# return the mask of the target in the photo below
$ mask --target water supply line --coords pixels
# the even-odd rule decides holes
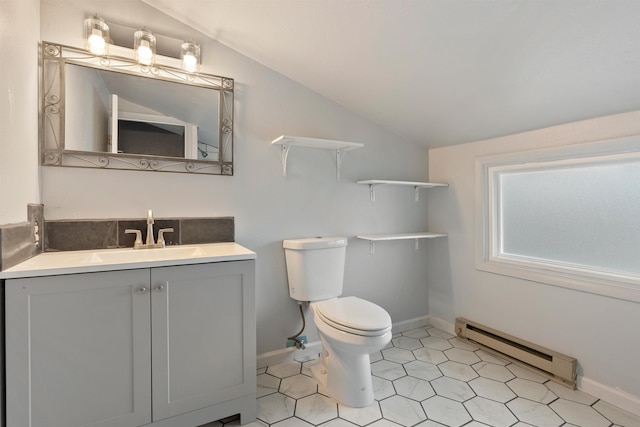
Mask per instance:
[[[297,349],[304,349],[306,348],[304,342],[298,338],[301,335],[305,328],[305,318],[303,309],[301,301],[298,301],[299,309],[301,315],[302,321],[302,327],[300,331],[296,334],[290,337],[287,337],[287,340],[295,341],[295,345]]]

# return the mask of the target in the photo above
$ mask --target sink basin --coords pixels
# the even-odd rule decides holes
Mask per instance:
[[[100,251],[96,251],[89,254],[81,261],[82,264],[113,263],[156,261],[174,259],[181,259],[202,256],[203,254],[201,247],[195,246],[170,246],[165,248],[147,249],[117,249]]]
[[[131,248],[49,252],[42,253],[15,266],[0,272],[0,279],[11,278],[44,276],[48,275],[74,273],[166,266],[255,259],[255,253],[233,242],[221,242],[187,245],[169,246],[165,248],[145,249],[135,249]]]

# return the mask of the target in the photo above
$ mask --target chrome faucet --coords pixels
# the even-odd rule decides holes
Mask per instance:
[[[134,244],[134,249],[139,249],[162,248],[166,247],[166,243],[164,237],[164,232],[174,232],[174,228],[163,228],[158,231],[158,238],[157,242],[154,241],[153,228],[154,220],[152,210],[148,210],[147,223],[147,228],[146,243],[143,243],[142,240],[141,230],[127,229],[126,228],[125,233],[131,234],[136,233],[136,238]]]

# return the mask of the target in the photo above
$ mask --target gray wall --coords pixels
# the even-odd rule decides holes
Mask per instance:
[[[430,227],[449,231],[448,240],[435,242],[430,251],[428,279],[430,315],[450,323],[459,315],[557,351],[576,357],[579,363],[578,388],[638,413],[640,405],[640,372],[638,365],[639,346],[637,328],[640,323],[639,303],[479,271],[475,267],[476,212],[475,208],[476,196],[474,161],[476,157],[588,142],[640,134],[640,111],[581,122],[499,138],[429,151],[431,180],[441,180],[451,183],[447,192],[433,193],[429,208]]]
[[[427,180],[428,153],[426,148],[409,143],[281,75],[213,41],[193,36],[202,43],[203,57],[202,71],[232,77],[236,80],[235,176],[231,177],[124,171],[43,167],[43,201],[47,219],[143,217],[150,208],[157,217],[186,216],[234,216],[236,220],[236,240],[258,253],[257,277],[258,354],[284,347],[287,336],[296,333],[301,323],[296,304],[288,295],[282,240],[289,238],[336,235],[352,237],[358,234],[424,231],[427,225],[427,193],[423,191],[420,202],[414,204],[412,188],[379,188],[375,205],[369,201],[368,187],[354,182],[361,179]],[[370,256],[368,242],[350,238],[347,254],[345,295],[357,295],[375,302],[387,309],[395,322],[426,316],[428,305],[426,274],[427,242],[415,252],[413,241],[378,243],[375,256]],[[153,23],[151,29],[161,34],[190,36],[193,32],[140,2],[120,1],[116,2],[43,0],[41,18],[42,40],[82,46],[82,22],[85,16],[97,12],[107,20],[124,23],[139,16],[134,26]],[[289,157],[288,179],[281,177],[280,148],[270,142],[281,134],[318,137],[365,143],[364,148],[345,153],[341,181],[336,181],[335,151],[292,147]],[[307,322],[310,342],[316,337],[312,322]]]

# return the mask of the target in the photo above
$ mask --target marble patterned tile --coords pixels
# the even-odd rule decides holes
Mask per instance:
[[[294,361],[289,361],[291,362],[287,362],[270,366],[267,369],[267,373],[276,377],[280,378],[284,378],[295,375],[301,373],[302,363]]]
[[[469,381],[479,376],[478,375],[475,370],[468,365],[457,362],[452,361],[448,361],[438,365],[438,367],[444,375],[449,377],[463,381]]]
[[[394,335],[393,341],[384,349],[371,355],[372,380],[375,400],[366,408],[352,408],[340,405],[328,396],[324,387],[317,385],[310,372],[310,366],[320,363],[320,359],[289,362],[256,370],[258,389],[258,421],[248,427],[458,427],[640,427],[640,418],[580,391],[572,390],[482,350],[474,350],[472,346],[430,326]],[[209,424],[213,427],[240,427],[238,416]]]
[[[420,341],[424,347],[430,348],[443,351],[453,347],[448,340],[441,337],[435,336],[431,336],[426,338],[420,339]]]
[[[612,423],[599,413],[592,407],[574,402],[564,399],[558,399],[549,405],[558,415],[567,422],[578,425],[582,427],[607,427]]]
[[[430,363],[425,362],[416,360],[416,361],[409,362],[403,365],[408,375],[421,379],[429,381],[442,376],[442,372],[438,368],[437,366]]]
[[[407,374],[404,369],[402,364],[397,363],[386,360],[381,360],[371,364],[371,369],[373,374],[379,377],[389,380],[394,380],[403,376]]]
[[[504,383],[487,378],[480,377],[472,380],[468,383],[477,395],[483,397],[503,403],[505,403],[517,397],[515,393],[508,387]]]
[[[279,390],[279,392],[295,399],[299,399],[306,396],[316,393],[318,390],[318,385],[314,379],[308,376],[302,374],[298,374],[293,376],[287,377],[281,380]]]
[[[384,359],[388,360],[402,364],[416,359],[413,353],[409,350],[401,348],[395,347],[385,349],[381,351]]]
[[[413,353],[416,359],[436,365],[444,362],[448,360],[443,351],[433,349],[424,347],[419,349],[414,350]]]
[[[429,419],[431,419],[444,425],[451,427],[456,427],[464,425],[472,420],[462,403],[451,400],[441,396],[435,396],[422,402],[422,406]]]
[[[382,418],[382,413],[378,401],[375,401],[366,407],[362,408],[356,408],[345,406],[341,404],[338,405],[338,411],[339,417],[359,426],[364,426],[369,424]]]
[[[474,352],[478,350],[480,348],[479,347],[471,343],[460,339],[456,337],[448,340],[451,344],[454,347]]]
[[[517,377],[521,378],[540,383],[545,383],[547,380],[547,378],[537,374],[530,370],[522,367],[518,365],[512,363],[507,366],[507,370],[508,369]]]
[[[538,427],[560,427],[565,421],[557,415],[554,411],[550,409],[548,405],[532,401],[519,397],[505,404],[514,413],[519,420],[526,422]]]
[[[456,347],[449,349],[445,350],[444,353],[449,360],[469,365],[476,363],[480,361],[479,357],[472,351],[467,350]]]
[[[296,400],[294,399],[279,393],[275,393],[257,399],[258,407],[258,419],[268,424],[272,424],[293,416],[296,404]]]
[[[606,402],[600,400],[593,405],[594,409],[617,425],[629,427],[634,426],[640,426],[640,417],[620,409]]]
[[[517,395],[539,403],[548,404],[557,399],[558,397],[544,385],[536,382],[521,378],[516,378],[506,383],[508,387],[512,389]]]
[[[428,332],[425,328],[417,328],[412,330],[403,332],[402,335],[408,337],[414,338],[416,339],[425,338],[431,335]]]
[[[295,417],[291,417],[273,424],[270,426],[279,427],[313,427],[313,425],[299,418]]]
[[[574,390],[570,389],[563,385],[548,381],[545,385],[546,387],[559,397],[568,400],[575,402],[580,403],[591,406],[598,401],[598,399],[588,394],[578,390]],[[637,424],[640,425],[640,422]]]
[[[518,420],[505,405],[482,397],[476,397],[464,403],[464,405],[471,415],[474,420],[481,422],[494,427],[509,427],[517,422]]]
[[[317,425],[338,417],[337,403],[336,401],[326,396],[319,394],[315,394],[297,400],[295,411],[296,417],[300,418],[314,425]]]
[[[408,350],[414,350],[422,347],[421,341],[418,339],[405,336],[399,336],[401,337],[391,339],[394,347],[396,347]]]
[[[427,419],[427,417],[420,403],[402,396],[396,395],[380,401],[380,405],[384,418],[392,421],[398,424],[409,427]]]
[[[504,366],[495,364],[490,362],[483,361],[472,365],[472,366],[477,373],[482,377],[483,377],[498,381],[505,382],[515,378],[514,374]]]
[[[436,394],[431,384],[427,381],[410,376],[406,376],[396,380],[393,383],[397,394],[418,401],[422,401]]]
[[[463,402],[474,397],[476,395],[467,382],[462,381],[447,377],[441,377],[431,381],[431,384],[437,394],[455,401]]]
[[[374,398],[379,401],[396,394],[396,392],[391,381],[386,379],[375,376],[372,376],[372,383],[374,394]]]
[[[264,373],[264,374],[257,375],[256,379],[257,383],[257,398],[270,394],[275,393],[279,391],[280,383],[280,379],[268,374]]]

